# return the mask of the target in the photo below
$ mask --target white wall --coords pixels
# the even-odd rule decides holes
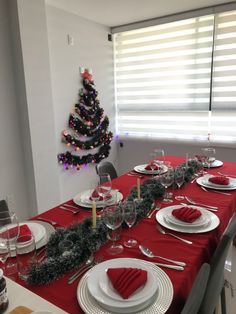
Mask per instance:
[[[47,5],[47,20],[52,84],[53,100],[55,118],[57,145],[58,153],[63,153],[68,149],[66,145],[61,142],[61,132],[67,128],[69,114],[73,111],[74,105],[78,100],[78,94],[81,84],[80,67],[91,68],[93,72],[93,76],[101,106],[110,120],[110,130],[114,131],[114,119],[115,115],[113,83],[113,49],[112,42],[109,42],[107,38],[109,32],[109,28],[100,24],[94,23],[78,16]],[[94,165],[90,165],[88,169],[82,169],[78,172],[72,170],[66,171],[62,166],[58,165],[58,172],[60,177],[61,199],[63,201],[72,197],[77,193],[90,187],[97,179]],[[116,165],[116,146],[114,142],[112,151],[108,159],[113,161]],[[67,35],[73,36],[74,42],[73,46],[68,45]],[[86,151],[81,153],[86,155],[90,151]]]
[[[123,147],[119,147],[118,153],[119,167],[119,172],[122,173],[131,169],[135,166],[139,164],[143,164],[147,162],[151,159],[150,154],[152,152],[157,148],[163,148],[165,152],[165,155],[185,156],[186,153],[188,153],[190,157],[200,153],[202,147],[206,146],[206,143],[196,143],[196,144],[176,142],[159,141],[152,139],[135,139],[128,137],[120,140],[123,144]],[[223,161],[232,161],[236,162],[236,148],[230,148],[219,146],[214,146],[216,150],[216,158]]]
[[[28,209],[27,187],[24,172],[24,168],[23,155],[18,116],[18,101],[15,90],[14,75],[13,58],[11,46],[11,34],[9,20],[8,0],[0,0],[0,67],[1,71],[0,80],[0,148],[0,199],[4,198],[8,198],[10,209],[15,210],[18,217],[22,220],[29,216]]]

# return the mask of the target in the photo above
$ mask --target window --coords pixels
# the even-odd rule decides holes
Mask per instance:
[[[236,143],[236,23],[236,10],[230,12],[206,15],[125,32],[114,34],[115,79],[117,114],[117,132],[122,135],[145,136],[168,139],[206,141],[210,135],[210,140],[215,142]]]

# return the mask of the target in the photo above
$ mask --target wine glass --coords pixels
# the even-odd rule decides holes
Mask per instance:
[[[175,170],[174,176],[174,180],[176,184],[178,187],[179,190],[182,185],[183,185],[185,176],[185,168],[183,167],[176,167]],[[179,195],[174,198],[177,200],[183,200],[184,198],[184,196]]]
[[[110,175],[108,173],[104,173],[99,175],[99,182],[97,188],[96,188],[99,195],[100,195],[103,199],[104,204],[107,198],[108,200],[108,197],[112,189],[112,185]]]
[[[209,170],[215,160],[215,149],[210,147],[207,147],[205,148],[200,149],[202,150],[203,154],[206,158],[205,159],[205,163],[207,166]]]
[[[9,241],[8,236],[8,230],[6,226],[1,226],[0,229],[0,260],[2,264],[2,267],[4,270],[5,273],[5,264],[7,260],[10,255]]]
[[[154,162],[157,166],[162,167],[164,163],[165,159],[165,154],[163,149],[155,149],[154,151],[155,157]]]
[[[172,185],[174,181],[174,169],[172,167],[168,167],[166,172],[161,175],[160,177],[160,181],[161,183],[165,188],[166,189]],[[172,203],[173,201],[170,197],[170,195],[166,190],[165,195],[163,201],[163,203]]]
[[[104,214],[103,216],[104,222],[108,228],[112,230],[113,231],[119,228],[121,225],[123,221],[123,210],[121,205],[113,205],[115,206],[110,206],[104,209]],[[121,244],[115,243],[115,241],[113,237],[112,238],[112,245],[108,248],[108,252],[112,255],[115,255],[120,253],[123,251],[123,247]]]
[[[16,244],[16,240],[19,234],[20,229],[19,227],[19,223],[16,215],[14,212],[6,211],[2,211],[4,212],[0,212],[0,234],[4,236],[6,238],[7,236],[8,248],[9,252],[8,257],[11,257],[11,252],[13,253],[15,249]],[[8,262],[5,268],[5,271],[8,271],[8,274],[16,272],[17,264],[12,260]]]
[[[128,201],[128,200],[124,202],[123,207],[124,220],[125,222],[128,226],[130,228],[133,226],[136,221],[136,209],[135,202],[133,201]],[[137,245],[137,241],[134,239],[128,239],[128,240],[124,242],[124,246],[128,247],[129,248],[135,247]]]

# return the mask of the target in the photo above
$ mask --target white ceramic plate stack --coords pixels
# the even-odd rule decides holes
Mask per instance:
[[[142,164],[144,165],[139,165],[134,167],[134,170],[139,173],[144,174],[152,175],[152,174],[156,175],[158,174],[162,174],[166,172],[168,168],[164,165],[163,166],[161,169],[155,170],[151,171],[153,170],[146,170],[145,167],[149,164]]]
[[[236,189],[236,179],[230,178],[229,179],[229,183],[230,184],[226,185],[215,184],[209,181],[209,178],[214,176],[208,174],[204,176],[197,179],[196,181],[198,184],[207,188],[222,190],[232,190]]]
[[[162,209],[157,212],[156,217],[157,221],[163,226],[172,230],[188,233],[201,233],[210,231],[214,229],[218,226],[220,222],[218,217],[213,213],[207,210],[197,206],[193,206],[189,205],[189,207],[195,208],[199,210],[202,214],[200,218],[191,223],[188,223],[180,220],[176,218],[172,215],[172,211],[179,208],[183,207],[183,205],[172,205],[174,206],[169,206]]]
[[[36,247],[36,249],[40,248],[47,244],[49,237],[55,231],[54,227],[49,224],[45,222],[43,222],[27,221],[19,224],[22,225],[27,224],[31,232],[35,239]],[[27,248],[29,241],[28,241],[21,243],[22,253],[26,247]],[[15,256],[16,253],[15,250],[14,246],[10,246],[11,252],[11,256]]]
[[[74,203],[80,206],[88,208],[92,208],[92,201],[90,198],[91,194],[91,190],[87,190],[85,191],[80,193],[76,195],[73,199]],[[107,200],[106,200],[105,204],[108,205],[113,205],[117,202],[121,201],[123,198],[123,196],[120,192],[116,190],[112,190],[110,194],[111,194],[111,198]],[[97,208],[101,208],[104,206],[104,202],[102,201],[96,201]]]
[[[99,264],[85,274],[83,278],[81,279],[77,289],[77,298],[80,305],[84,312],[88,314],[93,314],[124,313],[129,313],[164,314],[170,306],[173,296],[173,287],[169,278],[163,270],[151,263],[137,259],[124,258],[115,259],[109,260]],[[116,291],[110,282],[106,273],[108,268],[115,268],[119,267],[127,267],[140,268],[147,271],[148,277],[146,284],[138,289],[125,301]]]
[[[214,160],[214,162],[210,165],[210,169],[211,168],[219,167],[223,165],[223,162],[219,160]],[[205,166],[203,167],[208,168],[208,165],[206,164],[203,165]]]

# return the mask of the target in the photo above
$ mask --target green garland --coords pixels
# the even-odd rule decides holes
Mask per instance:
[[[92,225],[91,218],[88,218],[80,223],[67,228],[60,228],[51,236],[46,247],[46,259],[40,264],[36,263],[32,264],[27,281],[29,284],[40,285],[46,284],[60,277],[66,272],[80,267],[80,265],[86,261],[90,255],[98,249],[103,244],[107,241],[108,232],[109,230],[103,222],[103,218],[97,220],[97,229],[92,229]],[[137,222],[146,217],[152,208],[155,199],[163,197],[165,190],[158,179],[148,179],[141,185],[140,189],[142,198],[141,202],[137,204]],[[194,173],[199,169],[199,163],[194,160],[188,162],[188,166],[185,177],[185,182],[189,182]],[[59,248],[59,243],[65,239],[71,240],[74,244],[73,248],[68,255],[63,255]],[[129,201],[137,198],[137,187],[134,187],[128,197]],[[179,167],[183,167],[186,165],[184,164]],[[121,226],[125,227],[126,225]]]

